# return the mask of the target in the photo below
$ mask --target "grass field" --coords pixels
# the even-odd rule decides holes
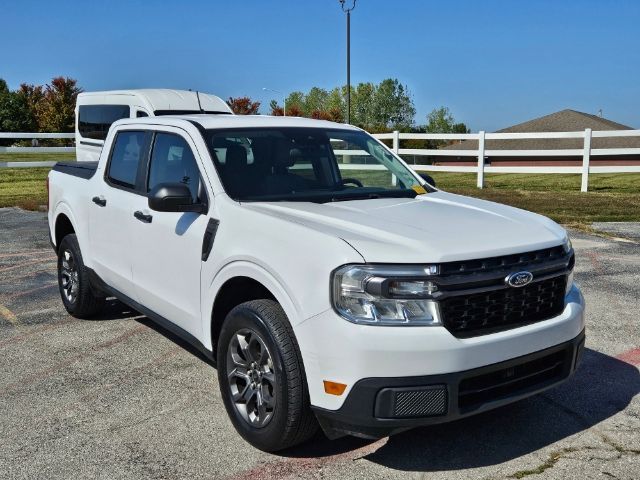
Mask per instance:
[[[75,161],[75,153],[40,153],[36,154],[30,153],[0,153],[0,162],[42,161]]]
[[[16,206],[30,210],[34,210],[47,203],[46,180],[49,168],[0,168],[0,207]]]
[[[548,216],[561,223],[576,226],[586,226],[595,221],[640,221],[640,174],[594,174],[590,176],[589,193],[580,193],[580,175],[524,174],[486,174],[486,189],[480,190],[475,187],[476,178],[474,174],[436,172],[432,175],[440,188],[449,192],[472,196],[498,202],[533,211]],[[27,169],[0,169],[0,207],[17,206],[28,209],[36,209],[40,205],[46,204],[46,191],[45,180],[48,168],[29,168]],[[383,173],[350,171],[350,176],[357,177],[367,175],[375,176]],[[70,157],[60,158],[60,154],[49,154],[46,159],[65,160]],[[44,159],[39,154],[38,159]]]
[[[586,225],[596,221],[640,221],[640,174],[590,174],[589,193],[580,192],[581,175],[526,174],[494,174],[486,175],[485,180],[486,187],[480,190],[475,187],[476,176],[472,174],[436,173],[434,176],[439,188],[455,193],[472,196],[510,205],[542,214],[564,224],[579,226]]]

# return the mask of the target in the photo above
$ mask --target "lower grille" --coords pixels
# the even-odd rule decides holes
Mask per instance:
[[[554,383],[567,376],[571,365],[573,350],[565,349],[543,357],[524,363],[462,380],[459,385],[458,394],[458,406],[461,413],[469,412],[480,407],[485,403],[511,397],[541,388],[548,384]]]
[[[431,389],[429,390],[407,391],[396,393],[396,401],[394,411],[394,417],[406,417],[425,416],[440,415],[446,413],[447,401],[446,390],[442,389]]]
[[[375,408],[375,416],[379,418],[408,418],[427,417],[445,415],[448,409],[448,394],[446,385],[430,385],[422,387],[385,388],[378,392]]]
[[[444,326],[455,336],[461,338],[487,334],[545,320],[558,315],[563,311],[567,277],[563,275],[532,283],[522,288],[503,288],[482,293],[456,296],[447,298],[440,301],[440,308],[441,316]]]

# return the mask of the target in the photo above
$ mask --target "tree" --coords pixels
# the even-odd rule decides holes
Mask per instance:
[[[314,110],[311,114],[311,118],[316,119],[323,120],[327,120],[331,121],[332,119],[331,113],[325,110],[316,109],[318,110]]]
[[[37,131],[46,131],[41,126],[43,122],[42,115],[45,99],[45,92],[43,86],[39,85],[31,85],[22,83],[16,93],[23,98],[26,104],[35,125]]]
[[[427,124],[423,129],[428,133],[469,133],[470,131],[464,123],[457,123],[450,111],[447,107],[442,106],[434,109],[427,115]],[[451,144],[451,141],[445,141],[431,140],[426,142],[426,148],[437,148],[441,146]]]
[[[282,116],[284,115],[284,111],[283,107],[279,106],[276,100],[271,100],[269,105],[271,110],[271,115],[274,116]]]
[[[304,100],[303,110],[306,116],[310,116],[313,117],[313,112],[326,111],[327,109],[327,101],[329,96],[329,92],[321,88],[314,87],[305,95]]]
[[[397,79],[385,79],[376,88],[373,95],[373,100],[371,120],[374,126],[383,126],[394,129],[401,129],[410,127],[413,124],[416,110],[407,87],[400,84]]]
[[[47,84],[44,89],[44,95],[40,101],[42,108],[38,110],[36,116],[39,121],[39,126],[41,131],[55,132],[73,132],[75,127],[75,107],[77,96],[83,90],[77,86],[77,80],[67,77],[60,77],[52,78],[51,84]]]
[[[374,95],[376,87],[373,83],[367,82],[369,83],[359,83],[356,87],[351,89],[351,123],[366,128],[371,127],[374,122],[372,114],[373,110]],[[343,87],[344,96],[346,97],[347,88]],[[346,103],[345,105],[345,116],[346,114]]]
[[[406,129],[414,125],[415,109],[411,96],[406,86],[402,85],[397,79],[386,79],[377,85],[370,82],[362,83],[351,87],[351,123],[371,131],[388,131],[394,128]],[[325,119],[337,122],[343,122],[346,117],[346,85],[328,90],[318,87],[313,87],[306,93],[299,91],[291,92],[286,99],[286,114],[290,116],[302,116]],[[272,99],[270,106],[272,115],[283,115],[283,109]]]
[[[292,109],[299,114],[294,116],[303,116],[305,111],[305,94],[299,91],[295,91],[290,93],[287,97],[285,102],[287,111],[287,115],[291,115],[289,113],[290,109]]]
[[[329,91],[326,101],[325,109],[329,112],[332,121],[342,123],[345,119],[345,100],[342,94],[340,89],[337,87]]]
[[[305,115],[304,114],[301,108],[296,104],[291,105],[291,107],[288,102],[287,104],[286,115],[289,116],[298,117],[302,117]]]
[[[24,98],[19,95],[15,92],[3,89],[0,84],[0,131],[7,132],[28,132],[37,130],[37,126]],[[0,145],[9,145],[16,141],[9,139],[5,140],[0,140]]]
[[[449,108],[442,106],[431,111],[427,116],[427,124],[425,128],[427,133],[469,133],[469,130],[464,123],[456,123],[454,118],[449,109]]]
[[[244,115],[253,115],[258,114],[259,108],[261,104],[259,101],[253,101],[248,97],[236,97],[238,98],[229,97],[227,103],[232,110],[235,114]]]

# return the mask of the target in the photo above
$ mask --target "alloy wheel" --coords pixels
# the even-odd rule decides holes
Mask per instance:
[[[72,252],[68,250],[64,250],[61,265],[61,283],[63,292],[68,302],[72,304],[75,303],[78,297],[79,285],[77,264]]]
[[[249,329],[241,329],[232,336],[228,346],[226,368],[227,377],[235,408],[243,419],[253,427],[261,428],[267,425],[273,416],[276,403],[276,378],[271,355],[264,341],[258,333]]]

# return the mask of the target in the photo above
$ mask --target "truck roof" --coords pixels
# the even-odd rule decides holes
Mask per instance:
[[[206,129],[235,128],[278,127],[298,127],[319,128],[352,130],[359,131],[360,129],[351,125],[322,120],[311,119],[307,118],[286,116],[252,115],[215,115],[203,114],[201,115],[164,115],[160,117],[129,118],[117,121],[116,124],[147,124],[170,125],[186,121],[199,124]]]
[[[188,110],[198,110],[198,103],[196,91],[167,89],[133,89],[131,90],[120,90],[89,92],[83,92],[78,95],[78,103],[82,103],[82,99],[100,97],[129,96],[134,96],[139,98],[149,105],[153,111]],[[198,92],[202,108],[207,111],[218,111],[231,113],[229,106],[219,97],[208,93]]]

